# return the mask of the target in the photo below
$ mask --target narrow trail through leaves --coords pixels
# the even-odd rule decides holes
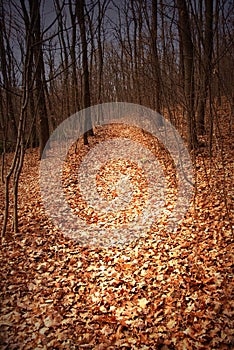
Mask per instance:
[[[233,150],[229,136],[223,139],[222,158],[218,142],[214,152],[214,157],[210,159],[205,148],[201,154],[194,155],[194,165],[196,169],[196,195],[186,216],[180,224],[176,233],[169,235],[165,228],[164,217],[153,225],[150,232],[143,232],[140,238],[125,245],[112,247],[107,249],[81,245],[65,236],[53,225],[45,214],[41,201],[38,182],[38,171],[37,150],[31,150],[27,152],[20,184],[19,223],[21,232],[13,236],[9,227],[8,235],[1,248],[0,273],[0,299],[1,307],[0,330],[0,349],[10,349],[182,349],[232,349],[234,345],[233,260],[233,238],[231,229],[232,199]],[[109,139],[118,136],[121,128],[121,136],[132,137],[155,151],[167,179],[167,196],[166,205],[168,210],[172,210],[176,196],[176,179],[173,175],[173,163],[167,153],[147,135],[138,130],[117,127],[108,130],[104,127],[97,129],[89,147],[78,144],[79,153],[69,153],[69,160],[64,168],[64,186],[70,206],[75,208],[84,206],[75,181],[77,166],[82,159],[95,144],[104,140],[107,134]],[[134,168],[133,180],[138,184],[135,195],[136,206],[132,205],[130,214],[118,217],[117,224],[127,224],[129,217],[136,215],[147,194],[145,181],[139,179],[135,164],[127,163],[118,165],[127,171],[128,167]],[[112,178],[111,169],[100,169],[98,181],[100,194],[112,200],[117,195],[114,188],[110,186]],[[89,222],[103,219],[85,208],[84,217]]]

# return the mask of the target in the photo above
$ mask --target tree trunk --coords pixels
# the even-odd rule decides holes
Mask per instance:
[[[205,118],[206,104],[208,92],[208,88],[210,83],[211,75],[211,65],[213,45],[213,0],[205,0],[205,24],[204,45],[203,56],[201,74],[201,89],[199,93],[199,98],[198,113],[197,122],[198,134],[205,134]]]
[[[194,49],[191,34],[189,19],[189,15],[186,2],[185,0],[177,0],[178,13],[179,15],[178,21],[182,52],[184,71],[184,90],[185,100],[187,119],[187,128],[188,146],[190,150],[197,148],[198,144],[196,130],[195,116],[194,107]]]
[[[33,24],[33,35],[34,45],[33,52],[34,56],[35,72],[35,94],[37,99],[38,107],[38,115],[39,137],[39,155],[41,159],[44,148],[49,138],[49,129],[48,116],[46,104],[46,100],[44,86],[44,64],[42,46],[42,41],[40,29],[40,5],[39,0],[33,0],[29,2],[30,6],[30,10],[31,20]]]
[[[90,91],[89,78],[88,55],[88,48],[86,36],[85,19],[84,12],[85,4],[85,0],[77,0],[76,5],[76,12],[78,20],[80,31],[82,51],[82,61],[83,79],[82,86],[82,108],[86,108],[90,107]],[[93,134],[93,129],[92,131],[90,116],[86,116],[85,121],[84,144],[88,146],[88,136],[89,134]],[[91,127],[91,129],[87,128]]]
[[[76,47],[77,24],[76,21],[76,15],[73,11],[72,1],[70,0],[69,1],[69,12],[71,20],[72,28],[71,43],[70,52],[72,64],[72,99],[73,113],[77,112],[79,109],[80,105],[78,99],[78,81],[77,76]]]
[[[2,3],[0,6],[0,67],[2,75],[3,81],[3,87],[5,91],[6,103],[6,116],[5,120],[7,125],[9,124],[10,128],[9,127],[7,128],[6,137],[10,136],[10,141],[16,142],[17,136],[17,126],[16,121],[14,115],[14,111],[12,99],[11,87],[11,83],[10,78],[8,72],[9,72],[9,68],[7,60],[7,50],[4,43],[4,37],[7,38],[5,31],[4,16],[4,11]],[[10,47],[10,45],[6,46]]]
[[[155,94],[155,106],[156,112],[161,113],[161,81],[160,66],[158,53],[157,42],[158,34],[157,30],[158,26],[158,1],[156,0],[152,0],[152,13],[151,34],[151,38],[152,44],[151,42],[152,50],[152,59],[153,69],[155,80],[156,89]],[[161,117],[159,121],[161,125],[162,123]]]

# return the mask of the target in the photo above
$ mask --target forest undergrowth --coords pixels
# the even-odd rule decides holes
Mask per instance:
[[[188,211],[175,233],[168,233],[163,220],[154,223],[149,232],[143,232],[138,239],[122,245],[105,248],[84,245],[63,235],[45,214],[40,195],[38,149],[27,150],[19,188],[19,233],[13,234],[10,226],[1,247],[0,268],[0,301],[1,305],[0,332],[0,349],[135,349],[192,349],[234,349],[233,230],[233,158],[234,152],[230,122],[224,117],[219,128],[214,128],[212,156],[207,145],[191,155],[195,171],[195,194]],[[70,205],[81,213],[88,224],[101,219],[85,208],[78,190],[74,188],[77,167],[91,148],[105,140],[119,136],[128,137],[143,144],[156,153],[165,171],[170,190],[167,205],[169,209],[176,197],[172,173],[174,169],[168,154],[152,141],[151,136],[137,129],[118,125],[110,127],[99,127],[95,129],[95,137],[91,138],[89,146],[83,146],[80,141],[69,155],[63,171],[63,184]],[[140,208],[145,185],[139,169],[125,162],[118,165],[135,172],[132,178],[141,194],[135,197],[135,205],[131,212],[120,219],[126,222],[114,221],[114,225],[127,225],[129,216],[137,215],[134,208]],[[105,185],[113,179],[113,165],[110,161],[109,168],[102,170],[98,179],[101,192],[112,199],[119,194]],[[1,186],[1,198],[5,197]],[[1,211],[5,202],[1,199]]]

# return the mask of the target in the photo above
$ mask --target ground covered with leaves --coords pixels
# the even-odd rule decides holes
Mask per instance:
[[[153,224],[150,231],[143,232],[139,238],[124,245],[118,245],[107,248],[84,245],[63,235],[46,216],[41,200],[39,188],[39,163],[37,159],[37,150],[28,150],[20,182],[19,221],[19,233],[14,235],[9,227],[7,236],[1,246],[0,275],[0,298],[1,308],[0,331],[0,349],[146,349],[234,349],[233,252],[233,234],[231,221],[233,213],[233,155],[234,151],[229,127],[224,127],[225,134],[214,129],[215,134],[212,158],[207,145],[192,155],[195,171],[195,195],[189,210],[174,234],[169,234],[162,220]],[[104,127],[97,128],[89,146],[77,145],[77,152],[70,152],[70,160],[64,168],[64,187],[71,207],[78,207],[87,223],[95,221],[94,213],[84,209],[82,199],[74,188],[74,168],[96,143],[101,142],[106,138],[116,137],[121,128],[117,126],[108,130]],[[134,208],[139,208],[144,197],[144,181],[135,166],[121,163],[121,167],[130,167],[133,172],[132,178],[142,195],[136,192],[135,198],[136,206],[132,207],[131,215],[136,215]],[[155,147],[148,135],[128,127],[123,127],[122,134],[144,143],[149,149]],[[169,193],[168,209],[174,200],[172,166],[168,157],[165,152],[161,154],[161,162],[168,170],[167,179],[172,188]],[[105,185],[104,177],[115,176],[110,170],[102,169],[99,174],[100,191],[112,199],[119,194]],[[119,218],[117,224],[126,224],[130,214]],[[160,146],[156,151],[160,157]]]

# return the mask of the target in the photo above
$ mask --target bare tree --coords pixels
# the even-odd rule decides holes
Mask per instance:
[[[2,2],[0,5],[0,66],[2,77],[2,84],[1,89],[2,87],[4,92],[6,103],[5,114],[6,115],[2,117],[6,120],[4,124],[9,128],[5,131],[5,136],[7,139],[10,135],[11,141],[16,140],[17,134],[17,123],[15,117],[12,96],[12,88],[13,88],[10,75],[11,70],[10,63],[11,59],[8,59],[10,54],[9,46],[9,37],[6,32],[5,23],[5,11]],[[11,133],[11,135],[8,134]]]
[[[197,122],[198,132],[202,135],[205,131],[205,114],[207,97],[211,79],[212,73],[212,62],[213,40],[213,0],[205,0],[205,19],[204,38],[202,38],[203,48],[203,54],[201,74],[200,81],[201,79],[201,87],[199,93],[199,98],[198,115]]]
[[[66,23],[64,23],[64,16],[62,12],[63,5],[62,3],[61,5],[59,0],[54,0],[55,2],[55,6],[57,15],[58,31],[58,38],[61,50],[60,49],[61,65],[63,71],[63,75],[62,86],[64,91],[63,96],[63,101],[65,102],[65,106],[63,106],[63,112],[67,118],[71,113],[70,106],[71,103],[69,83],[69,56],[68,43],[65,36],[66,30]]]
[[[25,4],[25,0],[20,0],[24,18],[26,30],[31,29],[27,34],[32,42],[32,46],[30,48],[33,52],[34,61],[35,69],[35,94],[37,101],[37,110],[39,133],[39,157],[41,157],[45,146],[49,138],[49,128],[47,108],[46,104],[45,85],[45,72],[43,55],[42,46],[41,26],[40,13],[40,0],[33,0],[29,2],[29,14]]]
[[[158,51],[157,43],[158,35],[158,1],[156,0],[152,0],[152,5],[151,3],[152,9],[152,15],[151,34],[151,38],[152,44],[151,42],[152,50],[152,57],[153,69],[155,77],[156,92],[155,95],[155,107],[157,112],[161,114],[161,84],[160,71],[160,67]]]
[[[99,67],[98,72],[99,70],[98,79],[98,88],[97,99],[98,103],[102,103],[103,101],[103,76],[104,56],[104,42],[105,40],[103,30],[103,24],[106,13],[107,8],[110,2],[110,0],[104,0],[102,4],[100,3],[102,2],[98,2],[98,21],[97,34],[98,54]]]
[[[88,58],[88,47],[86,35],[85,18],[85,0],[77,0],[76,5],[76,12],[80,30],[81,43],[82,49],[82,68],[83,72],[82,91],[82,108],[86,109],[86,108],[90,107],[91,103],[90,96],[89,71]],[[91,118],[88,114],[84,122],[86,123],[85,127],[84,140],[84,144],[87,145],[88,143],[88,135],[93,133],[91,122]]]
[[[194,48],[191,35],[189,14],[186,2],[186,0],[177,0],[178,14],[178,22],[181,44],[183,62],[182,63],[184,67],[184,87],[185,103],[187,119],[187,130],[188,144],[190,149],[197,148],[198,144],[197,138],[195,117],[194,102]]]
[[[69,11],[71,22],[72,27],[70,50],[71,61],[72,73],[72,96],[73,112],[74,112],[80,109],[80,103],[78,99],[79,95],[78,90],[77,67],[77,61],[76,63],[77,57],[76,50],[77,32],[76,13],[71,0],[69,0]]]
[[[24,139],[25,135],[26,118],[27,112],[27,107],[29,99],[29,76],[31,57],[32,53],[32,49],[29,35],[26,36],[26,50],[24,58],[24,64],[22,80],[22,93],[21,102],[20,113],[17,132],[17,136],[13,159],[5,177],[5,198],[4,215],[1,236],[2,239],[5,235],[9,218],[10,194],[10,181],[12,178],[13,194],[14,201],[13,212],[13,226],[14,232],[18,232],[18,188],[19,180],[22,169],[25,151]]]

